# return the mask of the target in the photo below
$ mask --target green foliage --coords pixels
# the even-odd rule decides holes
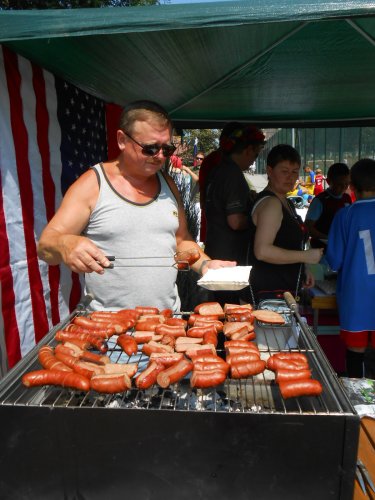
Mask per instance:
[[[115,7],[122,7],[152,5],[156,5],[167,2],[156,0],[0,0],[0,10],[29,10],[36,9],[40,10],[45,9],[63,9],[86,8]]]
[[[196,137],[198,140],[198,146],[197,144],[198,151],[203,152],[206,157],[211,151],[212,151],[218,148],[219,138],[221,131],[220,129],[187,129],[189,130],[184,130],[183,141],[187,148],[185,153],[181,155],[184,162],[190,163],[193,159],[194,144]]]

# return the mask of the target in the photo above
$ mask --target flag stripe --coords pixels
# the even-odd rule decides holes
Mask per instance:
[[[9,245],[7,235],[4,212],[3,206],[2,185],[2,177],[0,174],[0,241],[1,245],[0,260],[0,277],[2,296],[2,313],[4,325],[5,338],[9,368],[13,367],[21,357],[20,342],[20,338],[15,311],[15,299],[13,278],[9,262],[10,262]]]
[[[11,104],[10,122],[13,135],[16,142],[15,150],[18,179],[20,190],[20,197],[26,248],[27,261],[30,287],[30,294],[32,309],[32,315],[34,323],[35,339],[38,340],[44,336],[49,328],[46,310],[46,305],[43,296],[43,290],[42,283],[39,271],[34,234],[34,211],[30,167],[28,155],[28,138],[23,116],[22,102],[20,89],[21,85],[21,76],[18,69],[17,58],[15,54],[4,48],[4,62],[5,70],[8,86],[8,92]]]
[[[46,98],[46,90],[43,75],[43,71],[33,63],[32,67],[33,75],[33,86],[36,98],[36,108],[35,112],[37,129],[37,142],[40,152],[42,168],[42,179],[46,218],[49,222],[55,213],[55,185],[51,173],[50,156],[48,139],[49,119]],[[50,293],[50,304],[52,325],[58,323],[60,320],[58,299],[60,276],[60,271],[59,266],[50,266],[48,270],[48,278]],[[40,233],[36,235],[39,239]]]

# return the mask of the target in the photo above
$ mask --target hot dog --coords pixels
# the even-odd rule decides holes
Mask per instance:
[[[199,338],[203,338],[206,333],[211,332],[216,334],[217,332],[215,325],[211,324],[201,327],[192,327],[187,330],[186,335],[189,337]]]
[[[157,382],[163,389],[178,381],[182,379],[186,375],[193,369],[193,363],[186,359],[182,359],[182,360],[168,368],[160,372],[157,376]]]
[[[223,331],[223,322],[219,320],[203,319],[206,317],[202,317],[202,319],[196,319],[193,325],[191,326],[196,327],[203,327],[211,324],[215,326],[216,330],[218,333]]]
[[[308,369],[308,363],[295,360],[288,360],[275,357],[271,356],[267,361],[267,369],[275,371],[282,369],[291,370],[303,370]]]
[[[203,355],[216,355],[216,350],[213,344],[205,344],[199,345],[197,344],[185,351],[186,357],[187,355],[190,359],[191,358],[200,354]]]
[[[93,330],[102,330],[103,328],[103,323],[101,322],[94,321],[90,319],[84,317],[78,316],[73,319],[73,324],[80,326],[86,329]],[[118,331],[115,326],[108,324],[110,323],[105,323],[105,328],[108,334],[110,335],[118,332]]]
[[[179,326],[184,328],[185,330],[187,326],[187,321],[181,318],[177,318],[169,317],[167,319],[166,317],[164,324],[170,326]]]
[[[57,385],[87,392],[90,388],[90,383],[87,378],[74,372],[69,372],[53,370],[37,370],[25,374],[22,378],[22,383],[27,387],[31,387],[47,385]]]
[[[224,382],[226,378],[225,372],[218,370],[202,371],[194,370],[191,377],[190,382],[191,387],[202,388],[214,387]]]
[[[283,398],[286,399],[293,397],[306,396],[317,396],[321,394],[323,389],[321,383],[317,380],[312,379],[310,380],[288,381],[279,382],[280,391]]]
[[[194,371],[220,371],[226,374],[229,372],[230,367],[228,363],[223,364],[214,362],[210,362],[194,361],[193,363],[194,367]]]
[[[203,343],[206,344],[212,344],[216,348],[218,344],[218,334],[215,332],[209,331],[205,333],[203,337]]]
[[[56,351],[56,358],[61,361],[68,366],[73,369],[73,371],[82,375],[89,379],[94,375],[92,374],[104,373],[104,369],[98,365],[89,362],[81,361],[75,357],[60,351]]]
[[[240,347],[232,346],[230,347],[226,347],[225,351],[227,356],[231,355],[235,355],[249,353],[255,353],[259,355],[259,350],[251,347],[246,347],[238,346]]]
[[[248,328],[248,332],[250,332],[254,331],[254,327],[250,322],[246,321],[244,322],[233,322],[225,323],[223,327],[223,331],[226,336],[230,336],[234,333],[239,331],[244,327]]]
[[[156,307],[140,306],[136,306],[135,309],[136,312],[142,315],[143,314],[159,314],[159,309]]]
[[[73,344],[82,350],[86,350],[90,348],[91,344],[89,342],[75,338],[68,341],[64,341],[63,344],[63,345],[70,344],[72,345]]]
[[[148,356],[149,356],[153,353],[158,353],[156,352],[163,353],[171,353],[173,352],[173,348],[171,346],[165,345],[153,341],[149,341],[151,342],[144,344],[142,348],[142,352]]]
[[[278,383],[286,381],[293,381],[311,379],[312,374],[311,370],[306,369],[308,370],[277,370],[275,379],[276,383]]]
[[[108,339],[116,333],[117,332],[113,332],[113,329],[109,331],[105,328],[94,330],[93,330],[86,328],[73,324],[68,324],[63,331],[70,332],[78,334],[82,334],[83,333],[93,335],[100,337],[104,339]]]
[[[200,304],[199,304],[194,308],[194,312],[195,314],[206,315],[218,315],[218,320],[220,316],[222,319],[224,316],[224,312],[221,305],[217,302],[205,302]]]
[[[132,336],[126,334],[123,334],[119,335],[116,342],[123,350],[128,356],[131,356],[137,353],[138,349],[138,345],[136,341]]]
[[[189,326],[193,326],[196,320],[203,319],[203,318],[213,320],[219,320],[219,316],[216,314],[201,316],[203,315],[193,313],[189,316],[188,323]]]
[[[230,365],[234,365],[239,363],[250,362],[255,361],[260,359],[259,354],[252,352],[248,351],[248,352],[232,355],[227,356],[226,358],[226,362]]]
[[[104,373],[109,374],[122,374],[126,373],[130,378],[134,376],[137,372],[138,368],[138,363],[110,363],[103,366]]]
[[[107,356],[94,353],[81,349],[77,346],[68,342],[64,344],[58,344],[55,349],[55,353],[62,353],[73,357],[82,361],[86,361],[97,364],[101,366],[105,364],[110,362],[110,360]]]
[[[246,311],[251,311],[253,310],[253,306],[250,304],[244,304],[238,305],[240,304],[233,304],[227,303],[225,304],[224,305],[224,312],[227,313],[236,312],[237,310],[240,312],[245,310]]]
[[[256,361],[251,361],[243,363],[238,363],[234,365],[231,365],[231,377],[235,379],[246,378],[250,376],[256,375],[263,372],[265,369],[266,365],[265,361],[261,360],[254,360]]]
[[[162,335],[156,335],[154,332],[150,331],[136,331],[133,333],[133,337],[137,343],[138,344],[142,344],[148,342],[152,340],[155,341],[159,341],[162,339]]]
[[[48,369],[59,370],[69,372],[73,371],[71,368],[56,358],[51,347],[47,346],[42,346],[38,353],[38,358],[40,363],[44,369]]]
[[[174,347],[176,343],[176,338],[170,335],[163,335],[163,336],[160,341],[162,343],[160,344],[168,345],[172,347]],[[177,337],[180,338],[184,338],[182,337]]]
[[[155,361],[167,368],[168,367],[182,360],[183,358],[183,353],[151,353],[150,358],[150,362]]]
[[[308,359],[306,355],[302,353],[292,352],[279,352],[272,355],[276,358],[289,360],[298,361],[302,363],[308,363]]]
[[[147,368],[136,377],[135,382],[136,386],[140,389],[147,389],[156,383],[158,374],[166,368],[162,364],[155,361],[152,361]]]
[[[125,373],[123,374],[105,374],[95,375],[91,378],[90,383],[91,389],[101,393],[107,393],[111,394],[124,392],[131,388],[131,381],[128,375]]]
[[[163,309],[165,310],[161,310],[160,313],[162,315],[167,319],[168,317],[168,319],[172,318],[173,314],[173,313],[172,309]]]
[[[253,323],[255,319],[251,312],[249,311],[243,311],[241,312],[235,312],[227,313],[226,316],[226,321],[229,322],[248,322]]]
[[[143,320],[138,320],[135,325],[134,329],[137,331],[150,331],[154,332],[156,327],[156,326],[160,325],[160,322],[157,317],[154,321],[151,317],[147,319]]]
[[[68,332],[60,330],[56,332],[55,339],[62,342],[69,341],[73,341],[76,339],[83,341],[88,342],[94,347],[103,353],[107,352],[108,348],[107,344],[104,339],[91,334],[86,333],[82,333]]]
[[[180,345],[189,344],[187,345],[198,344],[202,344],[203,340],[202,338],[181,337],[180,338],[179,336],[176,340],[175,344],[176,346]]]
[[[165,335],[167,334],[176,337],[186,336],[186,332],[184,327],[182,326],[175,326],[163,324],[161,324],[156,326],[155,331],[156,334]]]
[[[226,369],[227,365],[226,361],[225,361],[221,358],[218,356],[211,353],[212,354],[203,354],[199,353],[197,356],[193,356],[192,358],[193,364],[202,362],[203,363],[215,363],[223,366],[224,369]]]
[[[259,352],[259,349],[255,343],[243,340],[244,339],[239,339],[237,340],[232,340],[226,341],[224,342],[224,346],[225,348],[230,347],[244,347],[252,349],[258,352]]]

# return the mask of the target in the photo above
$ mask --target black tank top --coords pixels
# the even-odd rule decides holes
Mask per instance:
[[[253,253],[256,227],[250,217],[250,235],[249,256],[248,261],[252,268],[250,276],[250,284],[257,299],[259,292],[278,292],[289,291],[294,295],[296,292],[299,275],[301,270],[301,275],[298,286],[302,285],[304,278],[304,267],[300,263],[294,264],[271,264],[257,259]],[[303,250],[307,235],[306,229],[301,218],[296,212],[293,204],[287,199],[291,211],[287,210],[282,203],[282,210],[283,216],[280,228],[276,235],[274,245],[281,248],[289,250]],[[273,192],[266,190],[258,194],[253,206],[255,207],[257,202],[266,197],[272,196],[276,196]],[[269,296],[274,296],[274,293],[270,293]]]

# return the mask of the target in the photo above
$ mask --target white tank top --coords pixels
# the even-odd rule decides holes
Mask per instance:
[[[114,269],[107,269],[102,276],[95,273],[85,274],[85,292],[93,295],[94,299],[89,306],[94,310],[114,310],[139,306],[154,306],[160,309],[169,308],[176,312],[180,310],[180,302],[176,285],[177,271],[173,266],[174,260],[173,256],[176,250],[176,232],[179,226],[177,202],[167,182],[161,172],[157,173],[160,189],[155,198],[149,202],[141,204],[130,201],[117,192],[108,179],[102,165],[92,167],[98,177],[99,187],[99,197],[83,234],[91,240],[107,255],[112,255],[118,258],[114,263]],[[162,265],[169,267],[156,267]],[[125,257],[129,259],[120,260]]]

